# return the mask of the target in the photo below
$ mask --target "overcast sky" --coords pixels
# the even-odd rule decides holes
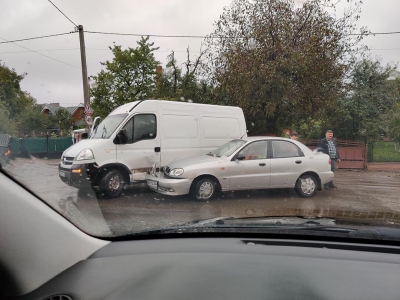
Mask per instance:
[[[224,6],[230,5],[231,0],[72,0],[51,0],[54,4],[76,24],[84,26],[85,30],[109,32],[163,35],[178,35],[205,36],[213,31],[213,24],[219,17]],[[79,35],[76,33],[62,36],[5,44],[0,44],[0,59],[7,67],[15,69],[19,73],[28,73],[22,84],[22,89],[27,91],[41,103],[59,102],[63,106],[73,106],[83,102],[82,76],[80,66]],[[47,0],[0,0],[0,42],[74,31],[74,25],[67,19]],[[372,32],[387,32],[400,31],[400,0],[364,0],[363,8],[359,25],[367,26]],[[124,48],[135,47],[139,37],[90,34],[85,32],[88,75],[95,75],[102,69],[100,63],[113,58],[108,47],[114,42]],[[199,53],[202,39],[188,38],[160,38],[152,37],[151,41],[160,48],[156,53],[156,59],[165,64],[167,55],[174,49],[179,63],[184,62],[186,55],[186,47],[190,47],[191,58],[195,58]],[[395,63],[400,61],[400,34],[395,35],[378,35],[365,38],[363,42],[370,48],[373,55],[381,58],[384,63]]]

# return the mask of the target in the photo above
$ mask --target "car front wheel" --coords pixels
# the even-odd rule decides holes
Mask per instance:
[[[209,200],[215,195],[217,186],[215,182],[210,178],[203,178],[196,183],[194,190],[194,195],[198,201],[205,201]]]
[[[100,186],[102,191],[107,197],[112,198],[118,197],[122,192],[124,188],[125,184],[124,177],[121,171],[115,169],[109,171],[103,175]]]
[[[304,175],[300,177],[299,178],[296,183],[295,190],[298,195],[305,198],[314,196],[316,194],[318,186],[317,185],[317,181],[314,176],[310,175]]]

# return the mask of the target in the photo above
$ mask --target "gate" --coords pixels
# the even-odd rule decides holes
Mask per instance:
[[[360,141],[336,140],[337,146],[338,151],[342,162],[336,164],[337,168],[342,169],[365,169],[366,167],[367,148],[365,142]],[[303,143],[313,150],[318,147],[317,146],[320,140],[309,140]]]

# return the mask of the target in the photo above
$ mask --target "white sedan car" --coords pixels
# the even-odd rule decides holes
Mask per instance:
[[[328,155],[320,152],[314,152],[306,146],[297,141],[284,138],[270,137],[248,137],[248,138],[232,140],[206,155],[177,160],[168,165],[162,173],[155,173],[155,169],[146,177],[148,186],[156,192],[167,195],[180,195],[193,194],[198,200],[207,200],[212,198],[217,191],[223,191],[280,188],[294,188],[298,195],[302,197],[311,197],[327,183],[333,179],[334,175],[331,169],[331,161]]]

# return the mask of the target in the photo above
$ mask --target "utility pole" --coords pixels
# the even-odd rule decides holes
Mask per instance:
[[[89,134],[90,127],[92,110],[90,108],[89,90],[88,79],[87,71],[86,58],[84,35],[83,26],[79,24],[78,28],[79,32],[80,46],[81,57],[82,71],[83,86],[84,98],[84,102],[86,118],[85,117],[87,133],[88,132]]]

